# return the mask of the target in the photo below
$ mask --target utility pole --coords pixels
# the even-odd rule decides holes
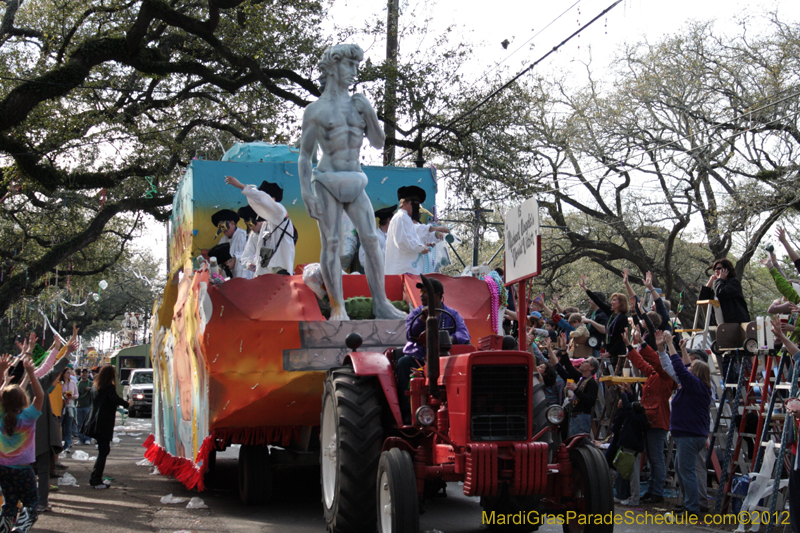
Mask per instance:
[[[393,165],[395,160],[395,150],[394,141],[396,137],[396,111],[397,71],[398,43],[399,0],[388,0],[387,31],[386,73],[384,112],[384,126],[386,138],[383,161],[384,166]]]
[[[459,211],[472,211],[474,219],[473,259],[472,266],[478,266],[479,256],[480,237],[479,232],[483,217],[483,213],[490,213],[494,210],[481,208],[480,200],[475,198],[473,208],[460,208]]]

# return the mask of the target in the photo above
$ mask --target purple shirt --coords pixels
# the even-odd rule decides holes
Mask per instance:
[[[419,337],[425,329],[425,320],[421,319],[416,320],[412,330],[412,323],[417,316],[421,313],[425,306],[421,306],[411,311],[406,320],[406,337],[408,341],[403,350],[403,354],[412,356],[421,362],[424,362],[426,358],[426,346],[418,344],[411,339]],[[441,308],[449,312],[456,318],[455,333],[451,333],[453,344],[469,344],[471,337],[463,319],[457,311],[442,303]],[[440,329],[446,327],[453,327],[453,321],[451,317],[445,313],[441,313],[439,317],[439,325]]]
[[[671,406],[670,431],[675,437],[700,436],[709,436],[709,427],[710,405],[712,398],[710,389],[705,384],[692,374],[682,361],[679,355],[671,354],[670,359],[681,386],[673,398]]]

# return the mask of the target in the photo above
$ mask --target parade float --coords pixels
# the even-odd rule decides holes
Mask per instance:
[[[169,235],[169,281],[152,314],[152,362],[155,385],[152,435],[145,441],[146,455],[164,475],[172,475],[192,489],[203,490],[205,474],[217,451],[239,443],[239,491],[244,503],[258,503],[269,499],[272,467],[278,464],[316,464],[319,460],[319,424],[326,371],[341,364],[348,351],[344,339],[353,331],[361,336],[364,348],[377,353],[406,344],[404,320],[372,320],[326,321],[314,293],[304,283],[300,274],[305,264],[319,262],[320,240],[316,222],[307,215],[300,192],[296,152],[289,147],[251,143],[232,147],[221,161],[195,160],[188,167],[175,195]],[[218,242],[210,216],[221,208],[236,209],[247,204],[243,194],[223,182],[224,175],[236,176],[243,183],[259,184],[265,180],[279,184],[284,189],[283,202],[298,232],[294,276],[267,274],[249,280],[236,278],[221,284],[209,283],[209,269],[195,260]],[[447,303],[461,313],[474,340],[492,334],[493,299],[489,282],[469,277],[457,278],[435,275],[444,285]],[[422,168],[363,167],[369,179],[367,191],[375,210],[397,203],[397,188],[412,184],[423,188],[431,199],[436,197],[435,170]],[[420,304],[417,275],[386,276],[386,293],[390,300],[404,302],[412,309]],[[370,297],[365,275],[353,274],[343,277],[344,297]]]

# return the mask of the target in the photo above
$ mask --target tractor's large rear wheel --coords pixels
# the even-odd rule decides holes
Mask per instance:
[[[573,469],[572,479],[574,488],[574,497],[577,503],[577,516],[583,518],[586,523],[581,524],[578,517],[563,525],[563,533],[612,533],[614,529],[613,520],[611,524],[595,523],[596,519],[606,518],[614,512],[613,489],[611,482],[611,477],[605,457],[596,447],[589,445],[578,445],[570,451],[570,459]]]
[[[377,520],[376,484],[378,467],[384,435],[380,398],[381,390],[375,377],[358,377],[350,366],[328,370],[323,399],[320,433],[321,455],[321,479],[324,514],[328,529],[333,533],[344,533],[375,532]]]
[[[393,448],[381,454],[379,463],[377,485],[378,519],[378,533],[419,533],[419,499],[413,463],[408,452],[397,448]]]

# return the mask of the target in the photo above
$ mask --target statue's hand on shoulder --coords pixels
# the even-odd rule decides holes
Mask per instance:
[[[352,95],[352,102],[355,107],[359,113],[363,115],[367,115],[370,113],[375,113],[370,103],[364,94],[360,93],[356,93]]]

